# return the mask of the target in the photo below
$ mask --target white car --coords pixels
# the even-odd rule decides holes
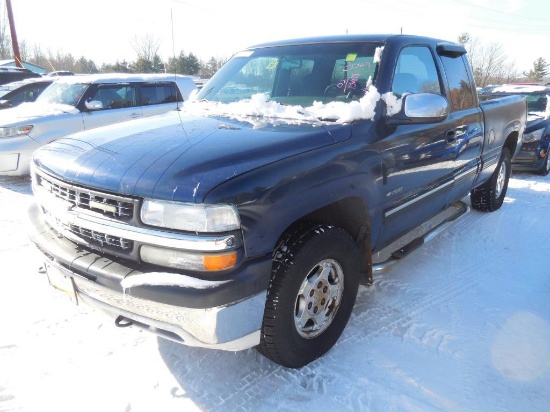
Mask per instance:
[[[35,150],[52,141],[78,131],[91,129],[106,125],[159,114],[175,109],[197,89],[191,77],[171,74],[99,74],[98,75],[64,76],[58,79],[39,96],[35,102],[22,104],[16,107],[0,111],[0,175],[25,175],[29,173],[31,156]]]

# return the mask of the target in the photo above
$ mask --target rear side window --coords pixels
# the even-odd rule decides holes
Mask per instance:
[[[476,102],[472,83],[469,78],[464,59],[462,56],[456,57],[441,56],[441,60],[444,68],[449,86],[452,112],[466,109],[474,107]]]
[[[141,105],[152,105],[168,103],[179,101],[183,100],[176,87],[174,83],[165,83],[161,84],[146,84],[142,85],[141,94],[142,94]]]
[[[410,46],[403,49],[400,53],[394,74],[392,85],[392,91],[396,94],[400,96],[406,93],[432,93],[441,94],[441,89],[438,74],[433,56],[429,48],[422,46]]]

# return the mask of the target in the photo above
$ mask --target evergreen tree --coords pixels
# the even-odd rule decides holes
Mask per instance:
[[[545,76],[549,73],[550,64],[547,63],[544,58],[540,57],[533,62],[533,68],[527,73],[523,74],[529,78],[529,80],[537,82],[541,82]]]
[[[120,62],[117,60],[115,64],[103,64],[101,68],[101,72],[106,73],[112,72],[119,73],[131,73],[130,64],[124,60],[124,61]]]
[[[192,75],[198,75],[198,74],[200,70],[200,64],[199,60],[193,53],[189,53],[189,55],[185,58],[185,62],[183,68],[183,74]]]

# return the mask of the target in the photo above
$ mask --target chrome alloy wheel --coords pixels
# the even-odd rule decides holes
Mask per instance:
[[[344,284],[344,274],[341,265],[336,261],[332,259],[326,259],[321,261],[313,267],[304,280],[298,292],[295,304],[295,313],[294,320],[296,329],[300,336],[309,339],[316,337],[325,331],[331,324],[341,303],[343,294]]]
[[[497,178],[495,188],[496,193],[495,194],[495,198],[499,198],[505,186],[506,180],[506,175],[507,171],[506,169],[506,165],[503,161],[500,166],[500,167]]]

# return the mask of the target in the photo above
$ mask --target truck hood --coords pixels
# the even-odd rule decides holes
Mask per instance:
[[[528,113],[525,133],[529,133],[535,130],[540,129],[544,127],[547,127],[550,122],[550,118],[547,117],[546,113],[542,112]]]
[[[58,178],[76,184],[125,195],[191,202],[201,202],[210,189],[236,176],[264,165],[349,138],[351,134],[351,126],[347,124],[332,124],[324,122],[301,122],[297,124],[286,123],[277,118],[277,124],[265,120],[263,125],[221,117],[187,116],[176,110],[166,114],[74,134],[49,144],[34,153],[34,162],[39,168]]]
[[[40,119],[49,119],[54,116],[67,115],[73,115],[81,112],[73,106],[61,104],[47,104],[34,102],[32,103],[24,103],[18,106],[0,111],[0,126],[10,126],[28,124],[31,120],[33,124]]]

